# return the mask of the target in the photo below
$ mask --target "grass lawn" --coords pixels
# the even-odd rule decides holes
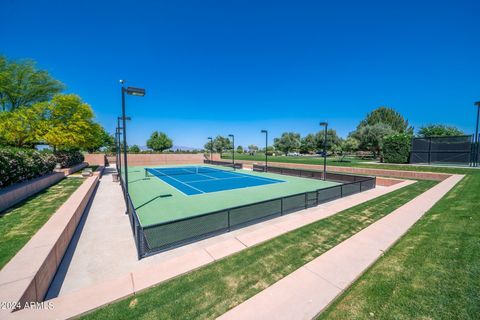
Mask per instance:
[[[401,240],[369,269],[363,276],[320,316],[320,319],[344,319],[348,318],[367,319],[479,319],[480,313],[480,169],[467,176],[426,214]]]
[[[53,214],[83,182],[84,180],[80,178],[66,178],[56,184],[3,212],[0,216],[0,270],[30,239],[48,220]]]
[[[332,166],[339,166],[354,167],[369,168],[393,170],[415,171],[424,172],[435,172],[448,173],[467,174],[474,173],[480,170],[467,167],[463,168],[445,167],[433,166],[393,164],[365,163],[367,160],[356,158],[348,158],[344,161],[339,161],[338,158],[327,158],[327,165]],[[277,156],[275,157],[268,157],[269,162],[308,164],[323,166],[323,158],[298,156]],[[259,156],[258,154],[254,156],[242,154],[235,155],[235,159],[238,160],[264,161],[264,155]],[[223,154],[222,158],[227,159],[231,159],[231,155]],[[319,167],[320,171],[324,167]]]
[[[436,184],[431,181],[420,181],[414,184],[346,210],[328,218],[316,222],[293,231],[187,274],[176,278],[103,308],[85,316],[88,319],[197,319],[214,318],[246,300],[325,252],[333,247],[404,204]]]
[[[268,159],[269,162],[294,163],[303,164],[314,164],[323,165],[324,161],[322,157],[318,156],[313,157],[311,156],[269,156]],[[363,162],[370,161],[367,159],[362,159],[355,157],[347,157],[340,162],[341,157],[331,157],[327,159],[327,165],[348,166],[352,166],[362,164],[363,166]],[[245,160],[263,162],[265,159],[265,155],[261,153],[257,153],[256,155],[252,156],[248,154],[239,154],[235,153],[235,160]],[[232,158],[230,154],[223,154],[221,158],[227,160]]]

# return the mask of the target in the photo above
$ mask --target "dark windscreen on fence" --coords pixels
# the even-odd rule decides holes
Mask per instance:
[[[410,163],[415,164],[443,164],[466,165],[471,165],[475,158],[475,150],[472,135],[467,135],[463,136],[442,137],[416,138],[412,139],[412,146],[410,158]]]

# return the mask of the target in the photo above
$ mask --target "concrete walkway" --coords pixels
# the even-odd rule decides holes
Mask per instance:
[[[170,264],[175,266],[173,276],[192,270],[198,261],[209,263],[297,228],[332,215],[351,207],[413,183],[413,181],[405,181],[394,186],[377,188],[274,219],[171,250],[138,260],[129,220],[125,213],[125,208],[121,188],[118,183],[112,182],[113,169],[106,168],[104,175],[100,182],[93,201],[78,229],[47,295],[47,299],[55,298],[93,285],[127,275],[131,273],[148,275],[145,279],[136,283],[136,289],[144,288],[166,279],[171,271],[166,267]],[[188,259],[193,259],[195,263],[190,264]],[[192,265],[190,269],[184,267]]]
[[[312,319],[322,311],[340,294],[345,290],[359,277],[418,220],[440,199],[464,177],[460,175],[453,175],[437,185],[378,221],[341,243],[327,252],[226,313],[218,318],[223,320],[232,319]]]
[[[56,307],[52,310],[25,310],[8,314],[8,319],[29,319],[33,317],[45,319],[67,319],[136,293],[164,281],[191,271],[235,253],[316,221],[323,219],[351,207],[399,189],[415,182],[411,181],[404,181],[389,187],[380,187],[333,201],[322,205],[297,212],[231,232],[158,254],[138,261],[133,244],[133,240],[128,219],[123,212],[123,202],[116,201],[122,197],[118,184],[111,183],[111,172],[107,171],[101,182],[76,245],[70,249],[73,253],[69,264],[61,267],[65,276],[56,283],[56,292],[61,295],[48,301]],[[119,203],[115,210],[109,210],[112,202]],[[107,233],[104,229],[106,224],[112,225]],[[117,195],[111,194],[110,190],[116,190]]]
[[[82,287],[88,286],[102,280],[106,277],[117,275],[119,260],[122,266],[132,268],[138,263],[136,250],[128,217],[125,213],[125,205],[121,188],[118,182],[113,182],[112,173],[116,172],[115,168],[107,167],[99,183],[93,200],[85,212],[46,296],[47,300],[67,293]]]

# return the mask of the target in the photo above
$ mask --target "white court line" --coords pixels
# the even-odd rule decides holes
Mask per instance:
[[[189,183],[206,182],[215,180],[216,181],[220,181],[234,179],[246,178],[247,177],[238,176],[237,177],[223,178],[216,178],[212,177],[212,179],[199,180],[191,181],[187,182]]]
[[[199,189],[189,185],[189,184],[183,182],[179,180],[174,178],[171,176],[163,174],[160,174],[160,176],[164,176],[172,179],[188,187],[196,190],[202,193],[206,193],[205,192]],[[150,169],[155,171],[159,173],[161,173],[155,169]],[[179,189],[177,188],[176,188],[177,190]],[[174,187],[173,185],[172,187]]]

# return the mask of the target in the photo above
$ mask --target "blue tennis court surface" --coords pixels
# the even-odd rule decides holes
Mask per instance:
[[[159,168],[146,168],[146,174],[155,176],[164,182],[170,185],[186,195],[195,195],[221,191],[243,188],[260,186],[284,182],[285,181],[246,174],[235,171],[230,171],[207,167],[201,167],[187,166],[185,167]]]

